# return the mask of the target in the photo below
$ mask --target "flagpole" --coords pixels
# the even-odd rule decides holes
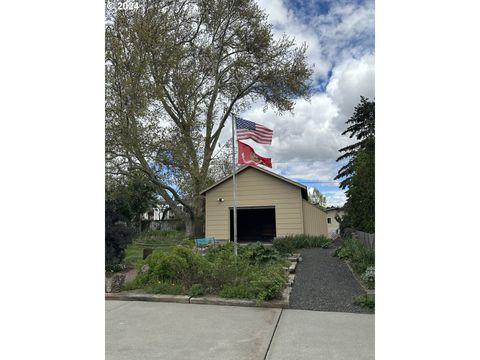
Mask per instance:
[[[236,164],[235,155],[235,117],[233,113],[232,114],[232,150],[233,148],[232,155],[232,169],[233,177],[232,175],[233,183],[233,226],[234,248],[234,255],[237,256],[237,219],[236,196],[236,187],[235,162]]]

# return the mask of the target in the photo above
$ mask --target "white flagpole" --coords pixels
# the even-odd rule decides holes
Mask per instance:
[[[234,255],[237,256],[237,219],[236,196],[236,185],[235,166],[236,162],[235,155],[235,117],[233,113],[232,114],[232,149],[233,149],[232,153],[232,157],[233,189],[233,223],[234,251]]]

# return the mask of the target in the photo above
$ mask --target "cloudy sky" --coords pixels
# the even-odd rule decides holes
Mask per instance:
[[[251,142],[259,155],[271,157],[274,171],[304,184],[309,187],[317,187],[327,198],[327,205],[344,205],[345,195],[333,180],[341,164],[335,161],[339,154],[338,149],[350,143],[348,136],[341,136],[341,132],[346,128],[345,122],[352,114],[362,95],[374,99],[374,1],[320,0],[259,0],[259,4],[267,13],[275,35],[279,36],[284,33],[295,38],[298,43],[306,42],[309,63],[314,67],[314,93],[310,101],[301,100],[297,101],[294,111],[279,116],[271,108],[264,112],[262,102],[255,103],[249,110],[239,115],[243,118],[257,122],[274,129],[272,146],[264,146]],[[222,142],[231,135],[224,131]]]

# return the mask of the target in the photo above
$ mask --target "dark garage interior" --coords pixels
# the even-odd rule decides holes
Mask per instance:
[[[258,207],[256,208],[237,208],[237,242],[244,242],[267,241],[272,241],[276,234],[275,209],[274,207]],[[233,242],[233,210],[231,207],[230,212],[230,238]]]

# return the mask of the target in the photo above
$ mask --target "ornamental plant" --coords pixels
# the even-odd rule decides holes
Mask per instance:
[[[369,289],[373,289],[375,286],[375,267],[373,266],[369,266],[361,276],[361,278],[365,284],[366,284]]]

